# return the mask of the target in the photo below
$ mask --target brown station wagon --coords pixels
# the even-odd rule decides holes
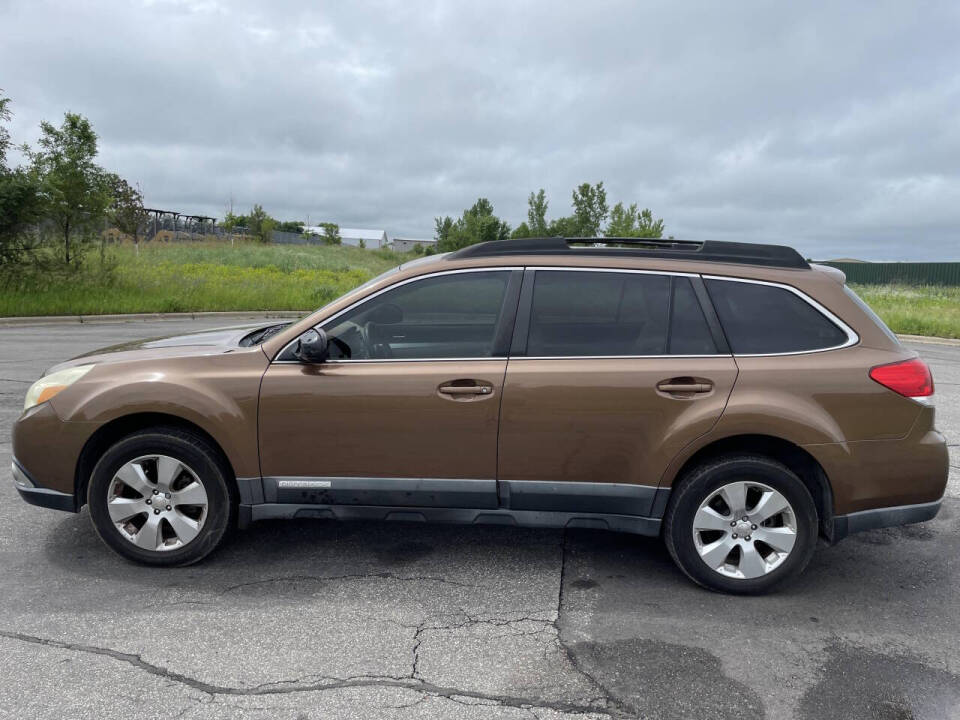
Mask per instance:
[[[182,565],[200,560],[220,544],[231,527],[266,518],[362,519],[596,528],[663,537],[675,562],[694,582],[729,592],[760,592],[806,567],[819,537],[833,543],[855,531],[927,520],[938,513],[949,470],[944,437],[934,429],[931,373],[850,290],[841,271],[809,264],[792,248],[739,243],[547,238],[486,243],[401,265],[293,324],[212,331],[115,347],[59,364],[32,386],[13,434],[13,481],[29,503],[75,512],[87,503],[95,529],[110,547],[127,558],[154,565]]]

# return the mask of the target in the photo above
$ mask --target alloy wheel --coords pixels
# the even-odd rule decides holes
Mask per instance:
[[[771,573],[788,558],[797,540],[797,521],[795,511],[782,493],[765,484],[751,481],[737,481],[726,484],[715,490],[700,504],[693,521],[693,536],[696,549],[702,561],[715,572],[735,579],[754,579]]]
[[[154,551],[168,551],[183,547],[195,539],[200,532],[208,515],[208,499],[206,490],[195,472],[183,462],[167,455],[148,455],[139,457],[124,464],[115,474],[107,492],[107,510],[112,522],[122,537],[143,550]]]

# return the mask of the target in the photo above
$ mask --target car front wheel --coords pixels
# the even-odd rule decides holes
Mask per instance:
[[[222,542],[233,519],[234,506],[229,489],[228,474],[214,449],[200,436],[176,428],[157,428],[136,433],[121,440],[107,450],[95,467],[88,486],[87,498],[94,527],[106,544],[123,557],[146,564],[169,566],[187,565],[198,561],[210,553]]]
[[[785,466],[769,458],[757,456],[727,456],[701,465],[682,480],[665,515],[664,535],[670,554],[681,569],[694,581],[710,589],[733,593],[752,594],[765,592],[786,579],[800,573],[808,563],[815,548],[818,528],[816,508],[809,491],[799,478]]]

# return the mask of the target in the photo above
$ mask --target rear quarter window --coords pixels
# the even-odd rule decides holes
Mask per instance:
[[[844,285],[843,289],[846,295],[851,298],[864,313],[881,329],[888,339],[898,346],[901,344],[899,339],[873,310],[870,306],[865,303],[849,286]]]
[[[842,346],[848,342],[847,333],[802,297],[782,287],[733,280],[704,279],[724,331],[734,354],[773,354],[822,350]]]

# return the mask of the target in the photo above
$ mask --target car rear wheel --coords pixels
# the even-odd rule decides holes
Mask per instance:
[[[200,436],[175,428],[157,428],[136,433],[121,440],[106,451],[94,469],[88,487],[87,498],[94,527],[106,544],[125,558],[146,564],[169,566],[187,565],[198,561],[214,550],[222,541],[233,520],[234,512],[227,471],[215,450]]]
[[[665,515],[664,534],[669,552],[680,568],[694,581],[710,589],[726,592],[748,594],[765,592],[786,579],[800,573],[807,565],[815,548],[818,528],[816,508],[810,493],[800,479],[784,465],[769,458],[743,455],[723,457],[698,467],[682,480]]]

